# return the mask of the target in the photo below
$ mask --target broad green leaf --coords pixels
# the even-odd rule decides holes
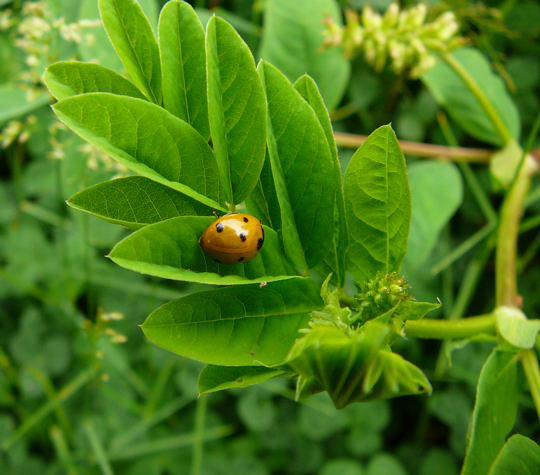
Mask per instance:
[[[213,145],[221,172],[222,181],[231,184],[228,202],[240,203],[248,196],[256,184],[264,162],[266,146],[266,120],[267,114],[264,93],[255,65],[253,57],[248,47],[232,27],[220,17],[212,17],[208,24],[206,42],[207,54],[208,108],[210,128]]]
[[[68,200],[68,204],[72,207],[89,213],[113,223],[122,225],[132,229],[137,229],[143,226],[179,216],[208,216],[212,214],[212,210],[198,202],[168,187],[141,176],[131,176],[103,182],[85,189],[75,194]]]
[[[189,123],[205,138],[209,137],[208,115],[206,93],[205,39],[204,30],[199,19],[193,9],[188,3],[178,0],[172,0],[165,5],[161,12],[159,22],[159,46],[161,62],[163,98],[164,107],[170,112]]]
[[[14,119],[29,113],[49,103],[50,99],[47,94],[40,95],[34,99],[28,100],[27,96],[25,91],[10,84],[2,84],[0,87],[0,102],[1,106],[0,111],[0,124],[6,121]]]
[[[204,394],[232,388],[243,388],[261,383],[269,379],[285,374],[283,370],[258,366],[238,366],[234,367],[207,365],[201,372],[199,376],[198,387],[199,394]]]
[[[137,0],[98,0],[101,19],[113,46],[136,86],[152,101],[159,104],[162,96],[161,89],[161,77],[159,53],[157,42],[149,22]]]
[[[137,272],[169,279],[220,285],[245,284],[287,279],[291,278],[287,265],[282,256],[277,235],[271,228],[265,228],[265,242],[258,256],[251,261],[243,264],[227,265],[216,263],[203,252],[199,244],[199,239],[203,232],[216,218],[210,217],[178,217],[144,227],[127,237],[115,246],[109,256],[114,262],[121,266]]]
[[[375,130],[353,156],[345,173],[344,186],[346,213],[349,237],[348,259],[349,269],[358,281],[364,281],[374,277],[377,272],[387,273],[398,270],[406,252],[410,218],[410,200],[405,161],[395,134],[390,126],[386,125]]]
[[[279,231],[281,228],[281,219],[279,207],[275,205],[278,201],[268,153],[258,181],[250,196],[246,199],[246,207],[253,214],[261,219],[263,223],[271,226],[274,230]]]
[[[497,146],[505,145],[491,121],[480,104],[460,77],[442,59],[421,78],[437,101],[466,132],[478,139]],[[518,112],[511,98],[506,90],[503,80],[494,73],[485,57],[477,50],[473,48],[462,48],[451,53],[459,63],[464,67],[484,93],[508,128],[511,135],[515,140],[519,140],[520,130],[520,120]]]
[[[316,114],[325,134],[330,151],[333,158],[335,179],[336,201],[334,223],[334,231],[332,251],[325,259],[325,263],[330,270],[336,274],[338,285],[342,287],[345,276],[345,252],[347,245],[347,234],[344,205],[341,167],[334,138],[332,126],[329,114],[323,99],[315,82],[311,77],[304,75],[295,83],[295,87],[310,105]]]
[[[529,349],[534,347],[536,342],[537,336],[540,330],[540,320],[529,320],[520,309],[511,307],[502,306],[496,309],[494,313],[496,318],[498,332],[506,341],[515,346],[521,348]]]
[[[420,267],[430,255],[436,243],[440,233],[460,206],[463,198],[462,180],[455,164],[440,162],[417,162],[408,167],[408,171],[412,205],[412,217],[410,233],[408,241],[407,262],[411,268]]]
[[[285,248],[296,268],[303,271],[306,263],[310,267],[317,265],[328,253],[332,245],[334,230],[334,210],[336,187],[334,161],[323,129],[314,111],[282,73],[270,64],[263,62],[258,69],[266,89],[269,111],[269,155],[279,204],[281,211],[281,230]]]
[[[487,473],[497,454],[503,445],[508,434],[513,428],[517,410],[517,388],[516,373],[517,359],[516,354],[495,349],[482,368],[478,383],[475,405],[468,431],[468,440],[465,460],[462,471],[462,475],[476,475],[482,473]]]
[[[124,95],[137,98],[144,99],[144,97],[138,89],[126,79],[115,72],[111,70],[96,64],[70,61],[56,63],[48,67],[44,75],[43,79],[51,94],[59,100],[68,97],[81,94],[95,92],[106,92],[119,95]]]
[[[281,363],[296,339],[299,335],[298,330],[305,326],[309,318],[309,313],[322,305],[317,289],[311,280],[296,278],[286,281],[269,283],[262,287],[258,285],[236,286],[192,294],[170,302],[157,309],[147,318],[142,327],[147,338],[158,346],[186,357],[217,365],[230,366],[245,366],[272,365]]]
[[[348,81],[350,70],[349,62],[343,56],[339,48],[322,49],[324,39],[323,34],[325,17],[330,16],[339,26],[341,22],[341,14],[336,2],[332,0],[273,0],[266,3],[264,22],[265,26],[260,53],[260,57],[275,65],[293,82],[306,72],[315,79],[329,108],[333,109],[338,105],[345,91]]]
[[[53,106],[58,117],[80,136],[135,172],[183,193],[213,208],[222,209],[219,204],[221,197],[217,166],[213,153],[203,137],[188,124],[159,107],[146,101],[125,96],[118,96],[106,93],[90,93],[64,99]]]
[[[516,434],[509,438],[497,456],[489,472],[489,475],[535,475],[540,473],[540,447],[532,440],[519,434]]]

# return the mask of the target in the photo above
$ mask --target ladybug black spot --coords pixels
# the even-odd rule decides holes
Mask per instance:
[[[221,222],[216,224],[216,228],[217,232],[222,232],[224,228],[222,223]]]
[[[246,217],[244,217],[243,220],[245,223],[249,222],[248,218]]]
[[[240,236],[240,239],[244,242],[246,241],[247,237],[245,233],[240,233],[239,238]]]
[[[257,249],[260,250],[262,248],[264,241],[264,239],[263,238],[259,238],[257,245]]]
[[[239,262],[245,261],[243,260],[245,259],[243,256],[239,258],[238,261]]]
[[[217,263],[221,263],[221,261],[217,259],[214,258],[213,260]]]

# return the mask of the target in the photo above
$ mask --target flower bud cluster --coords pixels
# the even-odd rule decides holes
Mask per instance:
[[[13,38],[13,45],[23,53],[26,68],[19,73],[17,81],[27,92],[28,100],[32,100],[42,93],[41,78],[44,68],[49,64],[60,59],[60,41],[90,44],[94,41],[93,35],[86,33],[86,29],[100,25],[100,20],[80,20],[69,24],[63,17],[57,18],[44,1],[30,1],[23,4],[21,10],[17,12],[7,9],[0,13],[0,31],[7,31]]]
[[[387,274],[381,273],[376,275],[374,278],[364,283],[359,286],[359,291],[354,297],[357,302],[356,308],[359,313],[358,321],[363,322],[381,315],[387,312],[400,303],[412,298],[408,291],[410,287],[405,279],[396,272]]]
[[[360,14],[352,9],[345,10],[346,24],[341,28],[331,17],[325,18],[325,47],[341,46],[345,56],[351,59],[360,55],[379,72],[388,64],[395,73],[406,73],[412,77],[417,77],[432,67],[436,62],[434,54],[449,51],[463,44],[463,38],[456,36],[459,27],[454,14],[448,10],[432,21],[426,21],[427,11],[426,5],[421,3],[402,11],[397,3],[392,3],[383,15],[375,11],[367,4]]]

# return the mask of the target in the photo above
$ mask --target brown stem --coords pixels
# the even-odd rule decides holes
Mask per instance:
[[[488,163],[494,151],[486,149],[453,147],[415,142],[401,140],[399,143],[404,153],[426,158],[439,158],[451,161],[479,163]],[[349,148],[356,148],[362,145],[366,141],[367,136],[339,132],[335,132],[334,135],[337,145]]]

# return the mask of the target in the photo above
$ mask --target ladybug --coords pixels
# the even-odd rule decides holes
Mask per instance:
[[[260,221],[253,216],[241,213],[229,213],[219,218],[215,221],[204,231],[199,240],[199,243],[204,252],[216,262],[223,264],[236,264],[250,261],[257,256],[264,243],[264,231]]]

